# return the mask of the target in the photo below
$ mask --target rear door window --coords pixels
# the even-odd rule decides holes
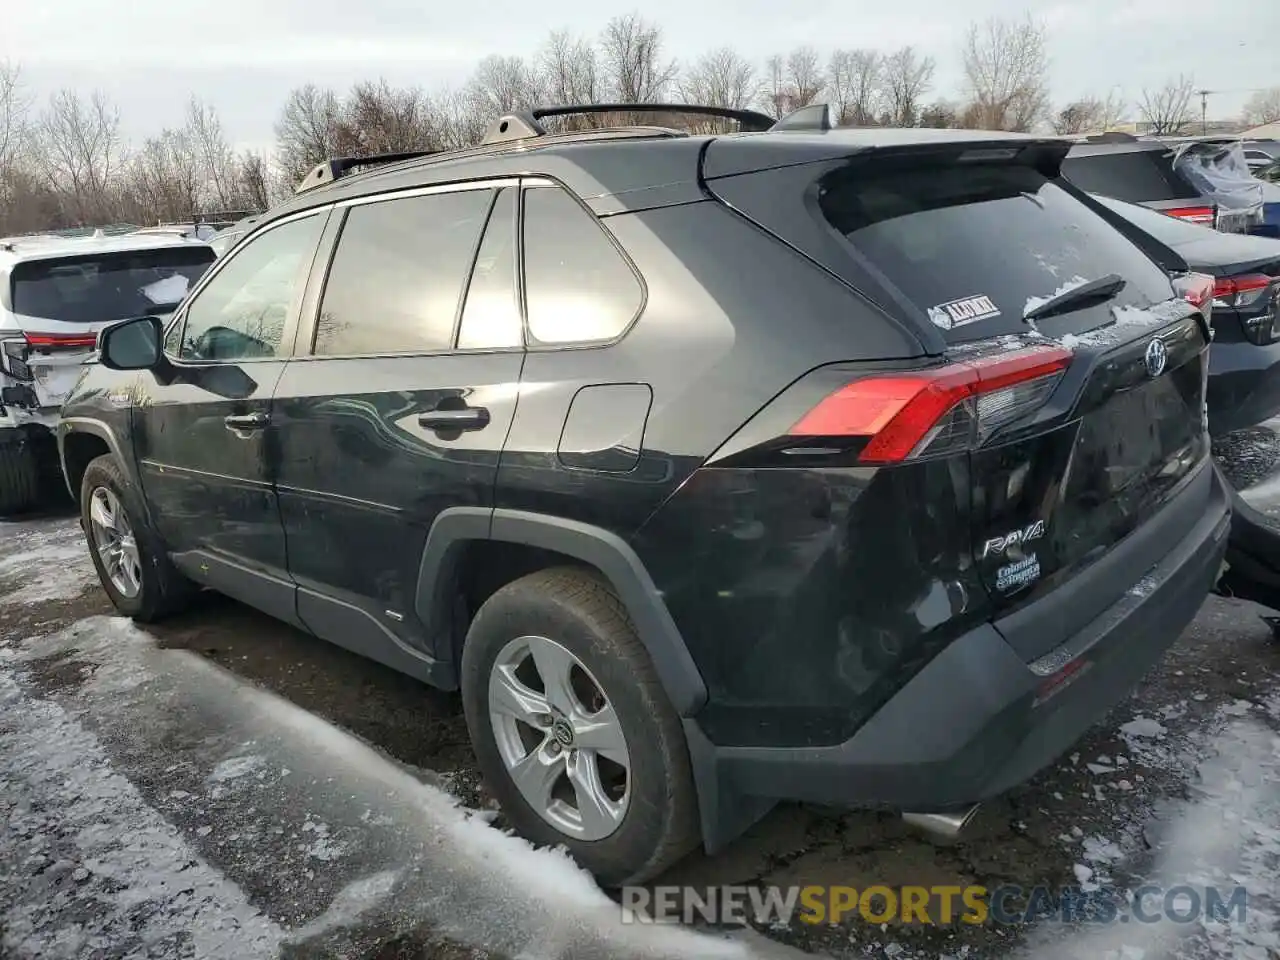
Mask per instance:
[[[1132,202],[1146,202],[1197,199],[1200,195],[1190,183],[1174,170],[1170,156],[1164,151],[1142,150],[1138,151],[1122,151],[1068,156],[1062,164],[1063,176],[1084,190]]]
[[[313,350],[318,356],[441,352],[454,347],[455,324],[471,264],[493,200],[492,190],[477,189],[381,200],[352,207],[343,226],[323,294]]]
[[[1170,283],[1158,266],[1109,224],[1057,184],[1028,165],[914,166],[852,163],[820,183],[819,206],[826,219],[886,281],[934,322],[953,343],[1028,330],[1022,316],[1031,306],[1077,284],[1118,272],[1128,283],[1110,303],[1144,306],[1172,298]]]

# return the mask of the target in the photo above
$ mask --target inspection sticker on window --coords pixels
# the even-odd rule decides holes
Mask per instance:
[[[1023,587],[1039,579],[1041,571],[1037,555],[1033,553],[1023,559],[1003,567],[997,571],[996,584],[996,589],[1002,593]]]
[[[1000,316],[1001,312],[988,295],[978,295],[955,300],[929,308],[927,312],[930,319],[937,326],[945,330],[949,330],[983,320]]]

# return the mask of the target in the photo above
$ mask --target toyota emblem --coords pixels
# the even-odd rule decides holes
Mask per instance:
[[[1167,348],[1162,338],[1156,336],[1148,344],[1144,358],[1147,371],[1150,377],[1154,378],[1159,376],[1164,371],[1167,361]]]

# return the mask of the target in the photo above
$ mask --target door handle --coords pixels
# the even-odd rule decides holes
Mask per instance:
[[[490,423],[490,415],[488,409],[481,407],[465,407],[461,409],[437,410],[421,414],[418,418],[419,426],[437,431],[474,431],[484,429]]]
[[[231,415],[224,418],[224,424],[227,429],[237,432],[261,430],[267,426],[270,420],[269,416],[263,413],[252,413],[243,415]]]

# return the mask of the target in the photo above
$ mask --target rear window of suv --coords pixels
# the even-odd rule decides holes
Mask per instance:
[[[1174,169],[1169,152],[1164,150],[1131,150],[1069,156],[1063,161],[1062,172],[1065,177],[1083,190],[1131,202],[1144,202],[1199,199],[1200,193]]]
[[[71,323],[96,324],[132,317],[171,312],[215,259],[214,251],[206,245],[188,246],[20,262],[11,271],[11,310],[19,315]]]
[[[1028,330],[1022,319],[1027,307],[1070,286],[1117,272],[1129,282],[1111,303],[1144,306],[1170,299],[1172,291],[1166,275],[1132,243],[1063,188],[1030,166],[1007,164],[975,165],[850,165],[822,180],[818,204],[825,218],[879,274],[942,329],[948,341],[959,342]]]

